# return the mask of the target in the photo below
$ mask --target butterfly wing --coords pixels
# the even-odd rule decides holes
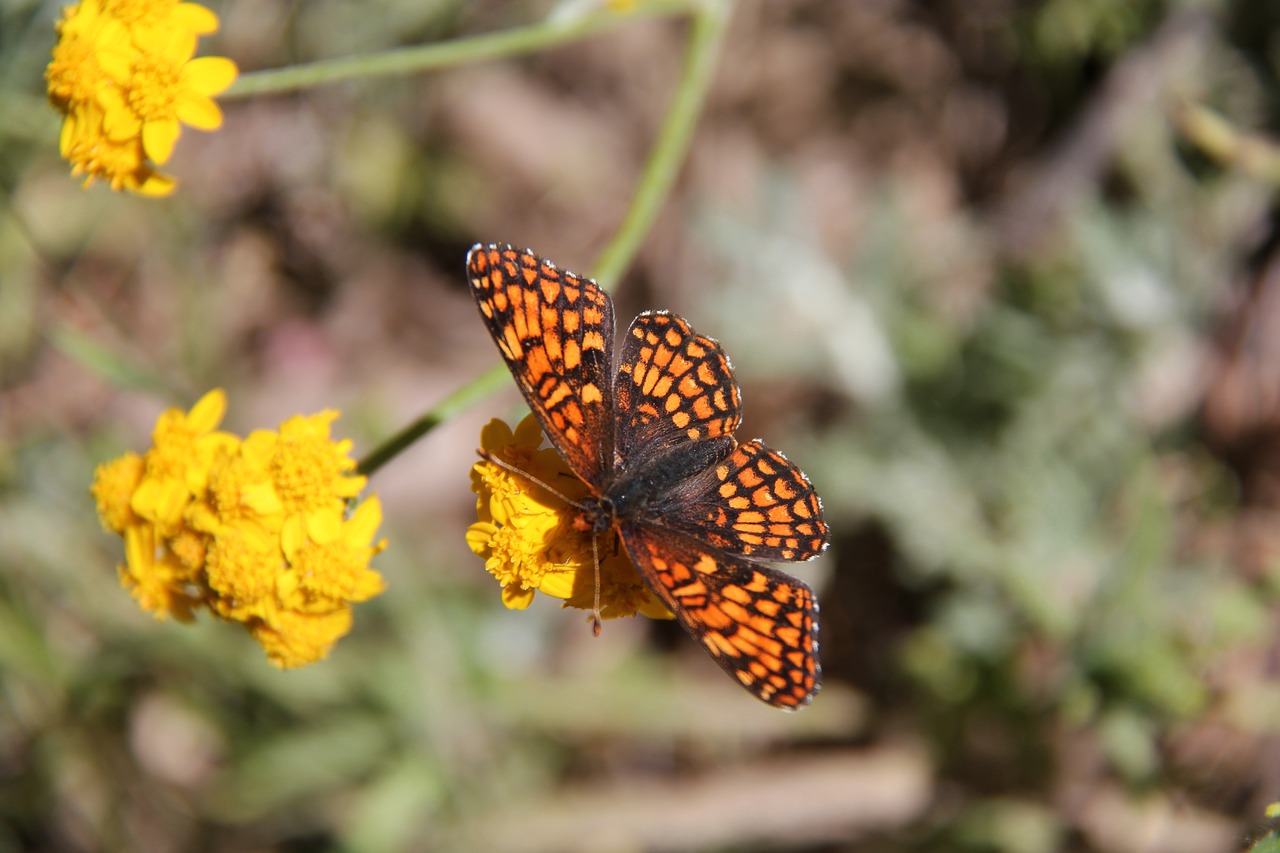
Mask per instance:
[[[576,474],[600,493],[613,466],[612,351],[614,328],[613,306],[607,294],[594,282],[562,269],[530,252],[499,244],[475,245],[467,256],[468,279],[485,323],[524,396],[550,440]]]
[[[656,459],[678,443],[732,435],[740,420],[740,394],[728,359],[716,340],[696,334],[684,319],[667,311],[646,311],[637,316],[628,330],[621,348],[616,388],[617,446],[623,469],[639,457]]]
[[[821,671],[817,659],[817,602],[808,586],[782,572],[720,552],[679,533],[642,524],[622,524],[620,531],[624,547],[652,589],[674,613],[680,623],[708,652],[719,665],[751,693],[770,705],[789,710],[806,705],[819,688]]]
[[[825,551],[830,535],[819,496],[801,469],[758,439],[736,446],[730,455],[683,483],[657,510],[661,515],[661,526],[680,531],[731,554],[767,561],[801,561],[811,559]]]
[[[692,447],[672,450],[689,442],[731,438],[741,419],[741,397],[727,356],[715,340],[696,334],[684,319],[668,312],[650,311],[636,317],[622,344],[616,389],[617,447],[623,470],[643,469],[657,460],[673,460],[696,456]],[[653,509],[664,527],[677,529],[728,553],[764,560],[795,561],[810,559],[825,550],[829,535],[819,498],[804,473],[791,462],[759,441],[732,446],[732,452],[700,472],[691,470]],[[663,471],[656,471],[645,479],[663,479]]]

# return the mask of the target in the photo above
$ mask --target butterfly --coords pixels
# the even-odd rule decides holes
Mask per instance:
[[[644,311],[633,320],[615,357],[613,302],[594,281],[563,269],[529,251],[502,244],[475,245],[468,254],[466,272],[482,318],[521,391],[550,442],[591,493],[578,506],[577,528],[601,535],[614,530],[642,578],[688,632],[732,678],[764,702],[788,710],[807,704],[819,687],[817,603],[810,587],[761,561],[806,561],[825,551],[830,536],[820,499],[802,470],[758,439],[739,444],[733,435],[741,418],[741,398],[728,358],[716,340],[697,334],[685,319],[669,311]]]

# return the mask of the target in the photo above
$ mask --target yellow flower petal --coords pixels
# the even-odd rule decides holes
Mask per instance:
[[[173,26],[188,30],[197,35],[204,35],[214,33],[219,28],[219,20],[215,13],[200,5],[193,3],[180,3],[170,11],[170,21]]]
[[[180,135],[181,128],[176,115],[174,118],[154,120],[140,125],[143,149],[152,160],[160,164],[167,162]]]
[[[537,591],[549,596],[567,601],[573,598],[575,589],[578,585],[579,573],[578,569],[582,567],[565,565],[560,567],[553,566],[543,574],[537,585]],[[594,598],[594,588],[591,592]]]
[[[336,507],[326,507],[304,515],[305,524],[307,535],[311,542],[322,545],[334,542],[341,538],[343,533],[343,523],[342,512]]]
[[[235,62],[227,58],[214,56],[193,59],[184,66],[183,73],[185,86],[190,92],[208,97],[220,94],[232,85],[238,75],[238,68]]]
[[[309,542],[305,522],[305,517],[300,514],[294,514],[285,517],[280,533],[282,550],[288,560]]]
[[[373,541],[382,522],[383,512],[379,497],[375,493],[359,504],[347,523],[347,536],[353,543],[361,543],[367,546],[375,547],[380,551],[384,546],[373,546]]]
[[[142,481],[133,496],[131,504],[133,511],[143,518],[157,525],[163,530],[173,530],[181,523],[183,515],[191,498],[190,491],[182,480],[173,478],[148,477]]]
[[[283,612],[273,617],[272,622],[258,621],[250,625],[251,634],[264,648],[271,663],[280,668],[292,668],[316,662],[327,656],[333,644],[350,630],[352,623],[351,608],[345,607],[328,613],[310,614]]]
[[[222,110],[213,100],[202,95],[188,94],[181,94],[175,101],[175,120],[199,130],[208,131],[221,127],[223,120]]]
[[[542,432],[540,424],[534,416],[530,415],[522,419],[512,435],[513,443],[518,447],[536,451],[542,442]]]
[[[98,514],[105,528],[116,533],[123,533],[126,528],[141,521],[140,516],[131,508],[131,498],[142,479],[145,469],[142,457],[135,453],[129,453],[117,459],[97,467],[91,491],[97,505]]]
[[[502,603],[507,609],[520,610],[527,609],[533,600],[535,591],[515,586],[504,586],[501,591]]]
[[[214,430],[222,423],[227,407],[227,399],[226,392],[220,388],[215,388],[205,394],[191,409],[186,418],[187,428],[198,433],[206,433]]]

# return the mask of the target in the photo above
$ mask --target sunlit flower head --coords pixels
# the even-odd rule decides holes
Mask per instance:
[[[386,545],[376,538],[383,514],[377,496],[370,496],[349,512],[348,503],[360,493],[366,478],[354,475],[350,441],[329,438],[336,411],[290,418],[277,431],[259,430],[244,439],[218,429],[226,409],[226,395],[219,389],[209,393],[187,412],[175,409],[161,413],[153,432],[153,446],[145,455],[128,454],[98,467],[91,491],[105,527],[125,538],[125,561],[119,569],[122,584],[142,607],[156,616],[188,621],[203,607],[219,618],[243,624],[264,647],[272,664],[294,667],[321,660],[352,624],[352,606],[384,591],[384,581],[368,564]]]
[[[209,10],[199,5],[168,0],[86,0],[65,8],[57,26],[58,38],[46,75],[50,102],[65,116],[59,151],[73,165],[73,174],[84,176],[86,186],[97,180],[141,195],[160,196],[173,192],[177,182],[153,168],[168,161],[184,124],[204,131],[221,127],[222,112],[212,98],[230,86],[238,73],[234,62],[222,57],[194,58],[198,36],[216,31],[219,19]]]
[[[510,468],[484,458],[472,467],[472,489],[477,495],[477,522],[469,527],[466,537],[470,549],[485,560],[485,567],[501,585],[503,604],[512,609],[526,609],[537,591],[564,601],[564,605],[589,610],[594,607],[596,587],[595,565],[599,559],[601,618],[614,618],[641,613],[652,618],[672,618],[670,611],[652,594],[622,550],[615,534],[597,537],[593,552],[592,534],[578,530],[574,523],[578,510],[563,497],[577,502],[588,494],[585,485],[575,477],[556,451],[540,447],[542,438],[538,421],[529,415],[513,430],[500,420],[493,420],[481,431],[481,447]],[[557,490],[562,498],[515,472],[521,471]]]

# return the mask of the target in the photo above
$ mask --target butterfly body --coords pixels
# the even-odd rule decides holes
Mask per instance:
[[[617,518],[639,520],[669,517],[677,510],[691,480],[727,458],[734,448],[734,440],[727,438],[712,438],[680,445],[630,471],[617,472],[608,482],[604,495]]]
[[[740,396],[728,358],[715,340],[696,334],[683,318],[666,311],[644,311],[631,323],[614,364],[612,302],[598,285],[510,245],[474,246],[468,257],[468,276],[482,316],[521,390],[551,442],[592,493],[582,503],[574,527],[600,535],[614,530],[643,578],[689,632],[731,676],[760,699],[785,710],[805,705],[820,686],[820,669],[817,662],[817,605],[808,586],[758,561],[808,560],[825,549],[829,535],[820,501],[803,472],[757,439],[740,445],[732,435],[740,419]]]

